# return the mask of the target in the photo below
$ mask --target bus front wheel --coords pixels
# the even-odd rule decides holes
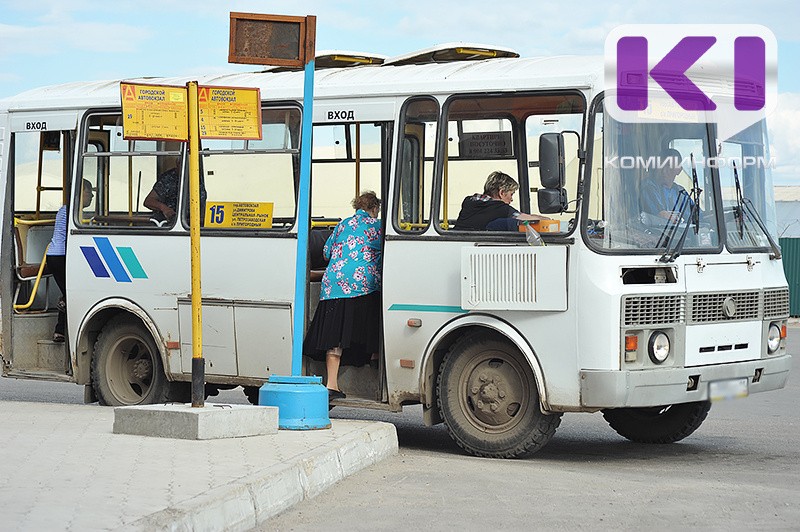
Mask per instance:
[[[462,336],[450,349],[442,362],[437,379],[438,407],[450,434],[459,446],[473,455],[496,458],[514,458],[538,451],[550,440],[560,422],[561,414],[542,414],[535,379],[528,362],[516,347],[501,337],[484,333],[474,333]]]
[[[102,329],[95,344],[94,354],[92,362],[92,382],[94,390],[101,404],[112,406],[121,406],[158,403],[167,401],[170,387],[163,370],[159,352],[150,334],[136,319],[126,316],[117,316],[109,321]]]
[[[618,434],[634,442],[663,444],[676,442],[685,438],[694,432],[704,422],[711,407],[710,401],[696,402],[652,407],[609,409],[603,411],[604,418]]]

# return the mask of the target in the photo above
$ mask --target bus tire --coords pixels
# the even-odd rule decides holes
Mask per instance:
[[[678,442],[691,434],[704,422],[711,407],[710,401],[695,402],[655,407],[608,409],[603,410],[603,417],[616,432],[627,439],[639,443],[647,443],[664,444]]]
[[[561,414],[545,414],[541,412],[535,379],[529,363],[515,346],[501,337],[484,333],[465,334],[452,345],[442,362],[437,379],[438,407],[450,435],[460,447],[473,455],[494,458],[513,458],[531,454],[539,450],[550,440],[560,422]]]
[[[249,402],[253,405],[258,405],[260,389],[260,387],[252,386],[243,386],[244,392]]]
[[[164,372],[159,351],[149,331],[136,319],[125,315],[120,315],[110,320],[102,329],[95,344],[92,366],[92,385],[100,403],[109,406],[121,406],[162,403],[169,400],[170,384]]]

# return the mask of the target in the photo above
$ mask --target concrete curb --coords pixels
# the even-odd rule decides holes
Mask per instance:
[[[221,530],[249,530],[281,512],[304,500],[314,497],[344,478],[398,452],[398,442],[395,426],[387,423],[368,422],[363,430],[358,430],[325,444],[286,463],[263,470],[180,503],[175,507],[168,508],[122,526],[118,530],[139,530],[143,531],[160,530],[180,531]]]

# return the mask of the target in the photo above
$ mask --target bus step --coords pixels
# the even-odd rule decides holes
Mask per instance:
[[[348,397],[348,398],[331,401],[330,405],[345,407],[360,408],[398,412],[402,412],[402,407],[398,410],[392,408],[389,404],[367,399],[353,398]]]
[[[73,377],[62,372],[56,372],[44,370],[12,370],[6,375],[7,377],[25,379],[49,381],[70,382],[74,382]]]

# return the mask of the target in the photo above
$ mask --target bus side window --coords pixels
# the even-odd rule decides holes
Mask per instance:
[[[429,227],[433,181],[433,165],[439,106],[435,99],[427,97],[411,98],[405,105],[401,115],[402,134],[398,151],[397,172],[397,187],[395,194],[393,221],[396,229],[401,232],[422,233]]]
[[[509,94],[497,96],[456,95],[450,98],[444,108],[448,126],[443,167],[439,216],[437,230],[444,231],[452,229],[461,209],[462,202],[469,196],[482,193],[487,177],[494,172],[499,171],[513,178],[519,184],[519,192],[514,194],[511,206],[523,213],[538,215],[538,191],[541,185],[538,173],[538,151],[539,137],[546,132],[563,133],[567,176],[565,188],[569,200],[576,200],[580,161],[579,157],[580,136],[583,126],[585,102],[581,94],[569,91],[556,94]],[[547,216],[562,221],[561,227],[566,230],[574,213]]]
[[[144,201],[164,168],[181,155],[182,143],[150,140],[125,140],[120,113],[92,113],[86,120],[85,143],[80,154],[80,177],[92,184],[95,199],[76,216],[78,224],[98,228],[107,227],[136,229],[171,228],[173,223],[152,223],[153,211],[144,206]]]
[[[295,223],[295,186],[299,160],[300,110],[295,107],[277,107],[262,109],[262,140],[203,139],[201,145],[201,166],[204,186],[207,194],[204,213],[204,230],[269,230],[288,231]],[[189,193],[183,199],[184,226],[189,227]]]

